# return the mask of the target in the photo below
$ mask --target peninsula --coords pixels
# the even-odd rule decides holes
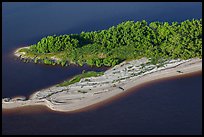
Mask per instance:
[[[127,90],[131,88],[150,81],[162,78],[180,75],[202,70],[202,19],[198,20],[192,19],[194,20],[187,20],[180,23],[174,22],[170,25],[169,23],[153,22],[148,25],[146,21],[136,22],[130,21],[124,22],[114,27],[114,26],[106,30],[97,31],[78,34],[63,35],[57,36],[56,35],[43,38],[36,44],[26,47],[19,48],[15,52],[16,56],[25,62],[44,63],[44,64],[68,66],[70,64],[77,64],[81,66],[85,64],[98,67],[105,66],[111,67],[110,69],[104,72],[86,72],[62,83],[53,86],[49,88],[37,91],[27,99],[23,97],[13,98],[6,98],[2,99],[2,109],[8,109],[36,105],[44,105],[53,110],[66,112],[78,110],[95,104],[111,98],[122,93],[126,93]]]

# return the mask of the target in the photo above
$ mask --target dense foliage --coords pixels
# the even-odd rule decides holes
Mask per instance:
[[[202,20],[193,19],[191,20],[187,20],[180,23],[176,22],[172,22],[170,25],[168,22],[152,22],[149,24],[144,20],[135,22],[133,21],[129,21],[123,22],[106,30],[95,31],[89,32],[82,32],[79,34],[74,34],[55,36],[48,36],[41,39],[37,44],[31,45],[29,51],[26,53],[33,54],[38,56],[43,55],[53,55],[61,59],[61,63],[65,64],[67,62],[83,65],[83,64],[94,65],[98,67],[103,66],[113,66],[119,63],[124,60],[138,59],[142,57],[155,58],[170,58],[174,59],[176,58],[187,59],[195,57],[202,57]],[[49,60],[46,56],[46,62],[50,64]]]

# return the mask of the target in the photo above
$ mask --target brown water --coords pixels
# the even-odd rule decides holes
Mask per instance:
[[[12,53],[17,48],[33,44],[40,40],[43,36],[58,34],[80,33],[82,31],[92,31],[105,29],[127,20],[133,20],[135,21],[144,19],[148,22],[155,21],[166,21],[170,22],[175,21],[179,22],[184,20],[193,18],[198,19],[202,18],[202,3],[196,3],[133,3],[59,3],[7,3],[3,2],[2,7],[2,96],[7,97],[20,96],[18,95],[28,96],[37,90],[51,86],[82,72],[82,70],[90,70],[103,71],[108,68],[91,68],[86,66],[80,67],[72,66],[66,67],[39,65],[28,63],[29,64],[14,60]],[[144,85],[132,92],[121,98],[119,97],[114,102],[110,101],[100,107],[79,113],[75,113],[65,114],[52,112],[44,107],[39,107],[25,108],[10,112],[3,113],[2,120],[2,133],[5,134],[201,134],[202,109],[201,101],[202,103],[202,82],[201,74],[190,77],[164,81],[159,83]]]
[[[64,113],[54,112],[44,107],[30,107],[19,109],[16,111],[4,113],[2,118],[3,134],[189,134],[202,134],[202,77],[201,72],[182,77],[175,77],[153,82],[146,84],[144,84],[131,90],[128,94],[115,100],[95,107],[79,113]]]

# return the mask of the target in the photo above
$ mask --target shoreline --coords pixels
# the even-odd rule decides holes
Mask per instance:
[[[158,68],[154,66],[150,65],[146,68],[141,68],[140,64],[147,62],[147,59],[141,59],[128,62],[124,62],[106,71],[104,75],[99,77],[89,78],[89,83],[84,79],[67,87],[59,87],[53,86],[49,88],[38,91],[32,94],[28,100],[23,99],[25,98],[2,99],[2,108],[4,111],[22,107],[27,106],[31,107],[34,106],[45,106],[54,111],[59,112],[73,112],[79,112],[99,106],[103,105],[120,97],[129,93],[131,89],[138,87],[142,85],[156,81],[162,79],[190,74],[198,71],[202,71],[202,59],[193,59],[182,61],[169,61],[164,68]],[[142,70],[142,73],[137,75],[131,76],[136,72]],[[78,92],[82,90],[87,92],[84,93]],[[130,67],[135,69],[129,69]]]
[[[120,94],[113,97],[107,99],[101,102],[96,103],[86,107],[73,111],[68,112],[60,111],[55,111],[51,109],[45,105],[37,105],[23,106],[18,108],[6,109],[2,109],[2,114],[7,115],[11,115],[15,113],[16,114],[26,114],[35,113],[35,114],[47,112],[50,113],[48,112],[59,114],[72,114],[84,112],[91,111],[107,105],[112,103],[113,102],[118,100],[123,99],[123,98],[135,93],[135,92],[139,91],[139,90],[147,85],[155,84],[159,83],[163,81],[173,80],[179,78],[186,78],[200,75],[202,74],[202,70],[198,70],[198,71],[193,72],[180,75],[172,76],[158,79],[150,81],[144,83],[131,88],[127,90],[124,94]]]
[[[22,47],[15,49],[13,54],[11,54],[15,57],[21,59],[19,60],[24,60],[25,58],[25,60],[33,62],[33,63],[37,63],[37,62],[35,62],[35,59],[43,60],[39,57],[40,56],[34,55],[34,57],[32,57],[26,56],[26,53],[24,52],[19,52],[19,50],[24,49],[28,49],[31,47],[29,46],[24,46],[26,47]],[[49,58],[51,59],[50,60],[57,62],[57,61],[61,61],[61,59],[57,58],[54,56]],[[39,61],[38,64],[40,64],[47,65],[44,63],[39,63]],[[51,65],[50,63],[49,65]]]
[[[116,101],[136,92],[145,86],[151,84],[156,84],[162,81],[173,80],[179,78],[186,78],[191,77],[195,75],[196,76],[202,74],[202,70],[198,70],[200,71],[197,71],[180,75],[172,76],[164,78],[162,78],[154,80],[147,82],[144,83],[131,88],[127,90],[128,91],[124,94],[120,94],[105,100],[101,102],[96,103],[86,107],[73,111],[68,112],[64,112],[54,111],[45,105],[37,105],[23,106],[18,108],[6,109],[2,109],[2,114],[7,115],[11,115],[15,113],[16,114],[28,114],[33,113],[37,114],[40,113],[49,112],[59,114],[71,114],[83,112],[94,110],[109,104],[115,101]]]
[[[22,47],[15,49],[15,50],[13,55],[17,57],[21,57],[19,56],[24,55],[24,52],[19,53],[18,51],[25,48],[29,48],[29,46],[24,46],[26,47]]]

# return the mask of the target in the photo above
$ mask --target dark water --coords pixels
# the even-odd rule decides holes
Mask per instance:
[[[2,52],[3,73],[2,82],[3,85],[2,92],[3,97],[22,95],[30,95],[33,91],[50,86],[64,80],[69,77],[81,73],[82,69],[91,70],[91,68],[83,67],[85,68],[75,67],[64,68],[60,67],[45,67],[44,65],[26,64],[22,62],[16,61],[12,55],[14,49],[36,43],[43,37],[48,35],[59,34],[79,33],[83,31],[99,30],[108,28],[112,26],[127,20],[133,20],[135,21],[144,19],[149,22],[154,21],[166,21],[170,22],[175,21],[179,22],[187,19],[198,18],[198,19],[202,17],[201,11],[202,7],[201,3],[128,3],[113,3],[115,2],[107,3],[100,2],[92,3],[89,2],[85,3],[57,3],[53,2],[47,3],[26,3],[20,2],[16,3],[11,2],[7,3],[5,1],[2,5],[3,10],[2,11]],[[98,69],[99,72],[102,69]]]
[[[195,134],[202,134],[202,81],[201,72],[199,74],[184,78],[176,78],[143,86],[126,96],[115,101],[107,105],[91,110],[85,112],[70,114],[64,114],[45,111],[38,109],[39,113],[25,113],[25,111],[18,112],[18,113],[3,115],[3,128],[2,130],[3,134],[180,134],[184,135]],[[28,109],[27,112],[32,110]]]
[[[105,29],[126,20],[133,20],[135,21],[144,19],[148,22],[155,21],[166,21],[170,22],[175,21],[179,22],[184,20],[193,18],[198,19],[202,18],[202,3],[158,3],[103,3],[99,2],[95,3],[29,3],[4,3],[2,5],[2,56],[2,97],[10,97],[20,95],[28,96],[35,91],[58,83],[70,77],[80,73],[83,69],[101,71],[105,70],[106,68],[99,69],[95,68],[91,68],[86,66],[80,67],[73,66],[65,68],[57,66],[36,65],[31,63],[27,64],[14,60],[12,53],[14,49],[33,44],[40,40],[44,36],[56,34],[79,33],[82,31],[98,30]],[[3,134],[72,134],[92,134],[96,133],[101,134],[167,134],[201,134],[201,109],[201,79],[201,75],[194,77],[171,81],[142,89],[128,97],[92,111],[88,112],[66,115],[47,112],[45,109],[40,109],[43,113],[33,114],[21,114],[11,115],[3,115],[2,120]]]

